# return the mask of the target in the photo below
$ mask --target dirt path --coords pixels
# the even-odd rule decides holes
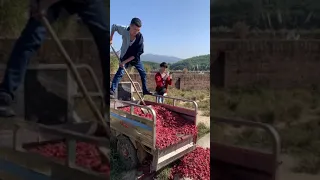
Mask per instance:
[[[205,148],[210,148],[210,133],[207,134],[201,138],[197,141],[197,145],[202,147]]]
[[[287,155],[281,155],[281,159],[283,162],[280,167],[279,172],[279,180],[319,180],[320,178],[320,174],[316,175],[307,174],[303,173],[298,173],[292,172],[293,165],[296,164],[295,159]]]
[[[210,127],[210,117],[204,116],[202,115],[203,111],[199,110],[198,109],[197,121],[197,125],[202,122],[203,123],[208,127]]]
[[[208,133],[197,141],[197,145],[198,145],[205,148],[210,148],[210,133]],[[204,116],[202,116],[202,111],[199,110],[198,112],[197,119],[197,126],[200,123],[204,123],[206,126],[210,128],[210,117]]]

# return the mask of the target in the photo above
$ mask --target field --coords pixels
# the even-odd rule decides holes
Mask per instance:
[[[200,138],[206,134],[210,132],[210,123],[208,119],[209,119],[210,113],[210,103],[209,90],[196,90],[184,91],[176,89],[170,89],[168,93],[168,96],[186,99],[195,100],[198,104],[199,108],[198,127],[199,132],[198,133],[198,137]],[[111,167],[111,175],[112,179],[120,179],[123,175],[123,171],[122,166],[117,153],[115,150],[115,144],[113,144],[112,146],[113,152],[112,150]],[[170,173],[171,165],[170,167],[166,167],[161,171],[158,173],[156,179],[161,180],[167,180]],[[178,103],[177,106],[188,107],[186,108],[192,107],[191,103]],[[170,100],[166,100],[165,103],[170,104],[174,103]],[[154,100],[154,98],[150,97],[146,97],[146,100]],[[138,99],[138,96],[135,96],[136,99]]]
[[[320,90],[315,88],[311,89],[267,90],[254,88],[248,89],[212,89],[211,110],[212,115],[241,118],[252,121],[268,123],[275,127],[278,131],[280,135],[282,144],[282,157],[289,158],[290,164],[290,171],[294,173],[318,174],[320,170]],[[270,141],[263,132],[260,132],[253,129],[234,128],[218,125],[211,122],[213,136],[215,140],[222,141],[234,144],[259,148],[266,148],[270,147]]]

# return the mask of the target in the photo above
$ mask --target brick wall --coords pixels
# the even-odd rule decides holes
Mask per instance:
[[[286,39],[289,32],[290,31],[275,31],[277,32],[269,31],[261,31],[259,32],[248,32],[245,37],[247,39],[276,39],[274,40],[281,39]],[[211,31],[211,36],[215,37],[215,39],[233,39],[238,38],[237,35],[239,33],[231,32],[233,31],[229,32],[217,31],[213,29]],[[320,34],[319,32],[305,31],[299,31],[300,39],[306,39],[310,40],[314,39],[318,39],[320,38]]]
[[[101,82],[101,76],[100,61],[97,53],[97,49],[95,43],[90,39],[78,39],[74,40],[62,40],[63,44],[73,61],[78,64],[87,64],[92,67],[98,78]],[[189,73],[187,74],[178,73],[174,73],[174,86],[181,89],[202,89],[210,87],[210,78],[209,74],[203,74],[205,75]],[[55,43],[51,39],[47,39],[37,53],[32,59],[30,63],[33,64],[55,64],[64,63],[64,60],[57,48]],[[0,65],[5,65],[9,55],[12,49],[15,39],[8,39],[0,38]],[[154,78],[154,74],[148,74],[148,85],[151,90],[155,88]],[[92,85],[92,80],[85,73],[81,71],[81,74],[89,88],[90,89]],[[131,77],[135,80],[140,82],[140,78],[138,74],[136,74]],[[125,75],[122,81],[128,81]],[[4,72],[0,72],[1,77]],[[113,76],[111,74],[110,81]],[[107,52],[109,47],[106,47]]]
[[[217,68],[224,68],[224,73],[216,74],[216,76],[221,76],[224,80],[224,86],[228,87],[233,86],[244,86],[257,84],[270,87],[277,88],[303,87],[313,85],[320,85],[320,73],[319,69],[320,65],[320,40],[301,40],[297,41],[275,40],[247,40],[243,41],[239,40],[211,40],[211,53],[216,55],[211,57],[216,60],[219,53],[224,52],[225,56],[224,61],[225,61],[224,66],[220,64],[221,67],[214,67]]]
[[[210,75],[208,74],[196,74],[194,73],[182,74],[176,73],[178,74],[173,74],[173,82],[172,86],[179,89],[188,90],[195,89],[193,90],[209,89],[210,87]],[[150,88],[150,90],[154,90],[156,86],[154,78],[155,74],[148,74],[147,78],[148,88]],[[130,74],[131,78],[135,81],[139,82],[141,86],[141,82],[139,74]],[[125,74],[122,81],[129,81],[129,80]],[[111,75],[110,82],[112,79],[113,75]]]

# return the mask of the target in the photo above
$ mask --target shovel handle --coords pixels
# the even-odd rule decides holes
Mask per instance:
[[[139,97],[139,98],[143,104],[143,105],[147,105],[146,104],[143,99],[141,95],[140,96],[140,92],[139,94],[137,88],[135,85],[132,79],[127,71],[125,67],[123,67],[125,72],[134,88],[134,89],[138,95]],[[120,64],[121,62],[120,57],[118,55],[112,45],[110,45],[119,62]]]
[[[105,127],[107,136],[110,137],[110,130],[107,125],[101,113],[98,109],[93,101],[89,95],[88,91],[85,86],[79,74],[75,65],[71,59],[67,52],[63,46],[55,32],[50,24],[48,20],[45,16],[41,16],[42,21],[44,25],[49,32],[53,39],[56,43],[65,60],[66,63],[77,84],[78,85],[80,90],[84,96],[86,101],[93,112],[95,116],[101,123],[104,127]]]

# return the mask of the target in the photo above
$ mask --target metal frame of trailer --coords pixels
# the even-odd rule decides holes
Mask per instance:
[[[271,151],[266,151],[249,148],[238,146],[231,145],[211,140],[210,146],[212,150],[211,157],[211,166],[212,178],[219,180],[226,180],[231,179],[234,177],[238,177],[239,179],[254,180],[279,180],[279,167],[281,163],[280,158],[281,146],[281,142],[280,137],[278,133],[274,127],[265,123],[254,122],[240,119],[236,119],[221,117],[215,117],[211,117],[215,124],[219,124],[233,126],[243,126],[265,131],[271,140],[272,142],[272,147]]]
[[[48,126],[13,118],[11,119],[1,119],[1,126],[6,128],[10,138],[4,139],[7,141],[11,141],[12,146],[2,147],[0,149],[0,179],[3,178],[6,180],[15,179],[40,180],[55,179],[59,180],[68,179],[86,180],[89,179],[97,180],[108,179],[109,177],[104,174],[100,174],[90,170],[79,167],[75,165],[76,149],[76,141],[86,142],[109,148],[109,139],[83,134],[85,133],[75,129],[81,129],[85,126],[89,128],[91,124],[81,123],[72,125],[56,126]],[[67,158],[65,162],[59,161],[53,158],[45,157],[39,154],[27,151],[27,147],[35,146],[40,144],[51,142],[61,141],[63,139],[67,145]]]
[[[146,106],[138,105],[137,102],[129,101],[113,100],[110,104],[110,125],[112,133],[118,140],[118,152],[123,153],[124,151],[128,154],[129,164],[127,161],[127,168],[134,168],[140,161],[140,164],[148,152],[153,158],[150,168],[150,172],[156,172],[169,164],[179,159],[186,154],[192,151],[196,148],[196,139],[198,138],[191,135],[181,135],[182,140],[178,143],[162,149],[158,149],[156,146],[156,112],[151,108]],[[198,106],[196,102],[189,100],[165,96],[164,100],[172,100],[172,105],[158,103],[151,101],[144,101],[148,105],[159,105],[179,114],[179,115],[192,122],[196,125]],[[133,111],[134,107],[146,108],[152,115],[152,120],[135,115]],[[176,101],[192,103],[194,109],[190,109],[176,106]],[[130,113],[119,110],[120,107],[130,107],[131,111]],[[157,95],[148,95],[153,96],[156,100]],[[119,140],[122,145],[119,149]]]

